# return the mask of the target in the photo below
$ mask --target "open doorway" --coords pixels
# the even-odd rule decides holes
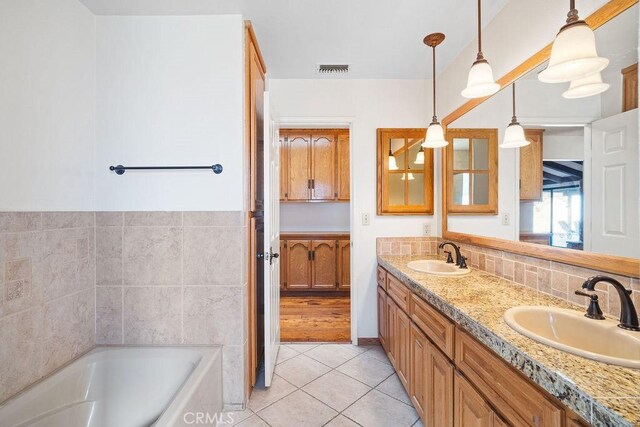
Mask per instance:
[[[351,209],[349,149],[350,131],[346,128],[314,128],[286,127],[280,128],[280,224],[281,230],[280,253],[280,337],[282,342],[351,342],[351,244],[350,223]]]

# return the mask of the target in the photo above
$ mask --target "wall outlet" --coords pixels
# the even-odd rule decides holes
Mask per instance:
[[[426,236],[431,236],[431,224],[429,223],[425,223],[423,226],[423,235]]]
[[[368,213],[362,213],[362,225],[365,226],[369,226],[370,224],[370,214]]]
[[[509,213],[503,213],[501,216],[501,224],[505,226],[510,224],[510,217]]]

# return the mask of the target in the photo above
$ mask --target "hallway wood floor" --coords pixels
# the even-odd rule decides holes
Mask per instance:
[[[280,304],[280,314],[281,342],[350,342],[350,296],[331,297],[325,296],[306,296],[302,297],[282,296]]]

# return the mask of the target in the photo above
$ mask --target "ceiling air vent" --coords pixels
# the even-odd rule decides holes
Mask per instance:
[[[349,70],[349,64],[317,64],[317,74],[322,75],[344,75],[348,74]]]

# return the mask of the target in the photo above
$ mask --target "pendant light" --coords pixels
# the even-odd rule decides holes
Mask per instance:
[[[567,16],[566,24],[559,31],[554,41],[549,62],[547,68],[538,75],[539,80],[546,83],[554,83],[567,82],[583,78],[603,70],[610,63],[607,58],[598,57],[596,47],[594,31],[584,21],[579,19],[578,12],[575,7],[575,0],[570,0],[570,10]]]
[[[569,89],[561,95],[565,98],[572,99],[583,98],[599,94],[605,92],[610,86],[608,83],[603,83],[601,73],[598,72],[583,78],[574,80],[571,81]]]
[[[466,98],[481,98],[495,94],[500,89],[500,85],[495,82],[491,67],[483,55],[481,44],[482,40],[481,13],[481,0],[478,0],[478,51],[476,59],[471,68],[468,77],[467,87],[460,94]]]
[[[391,147],[389,147],[388,158],[388,169],[391,170],[398,170],[398,168],[396,160],[392,152]]]
[[[517,120],[515,108],[515,83],[512,83],[512,104],[513,114],[511,123],[508,126],[506,130],[503,142],[500,146],[502,148],[517,148],[526,146],[531,143],[525,138],[524,130]]]
[[[415,178],[413,174],[410,170],[410,167],[408,167],[408,173],[404,173],[401,178],[401,180],[414,180]]]
[[[424,147],[421,145],[419,150],[416,156],[416,158],[414,162],[414,164],[420,164],[420,165],[424,164],[424,159],[425,161],[424,154]]]
[[[426,36],[423,41],[426,45],[432,47],[433,57],[433,115],[431,124],[428,126],[425,140],[422,144],[422,147],[433,148],[439,148],[448,145],[448,143],[445,139],[443,129],[437,118],[436,111],[436,63],[435,48],[445,39],[445,35],[441,33],[433,33]]]

